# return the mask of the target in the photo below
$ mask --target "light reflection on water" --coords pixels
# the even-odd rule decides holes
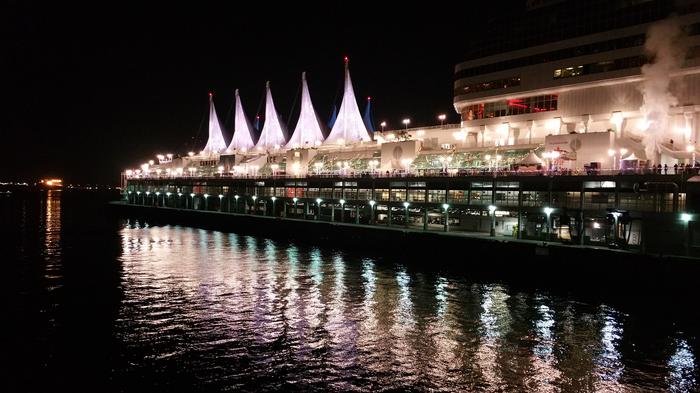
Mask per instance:
[[[682,331],[674,313],[688,310],[626,314],[608,304],[589,304],[530,288],[522,290],[499,283],[474,283],[467,278],[405,261],[402,256],[360,257],[330,249],[200,229],[110,220],[86,207],[93,196],[51,192],[34,199],[0,201],[4,235],[0,237],[0,249],[9,269],[3,287],[11,292],[6,312],[12,331],[3,347],[10,360],[10,375],[20,375],[20,391],[44,391],[55,386],[73,387],[72,382],[90,381],[117,391],[273,390],[292,391],[360,391],[393,390],[566,392],[571,391],[698,391],[697,331]]]
[[[658,363],[651,356],[647,363],[627,361],[621,345],[628,331],[625,315],[610,307],[587,305],[536,293],[515,292],[503,284],[472,284],[462,278],[418,271],[401,264],[349,256],[340,252],[245,236],[187,228],[130,225],[121,230],[124,297],[117,322],[117,337],[124,345],[125,368],[116,367],[122,382],[136,376],[151,378],[155,371],[177,370],[191,377],[195,386],[237,389],[366,390],[407,388],[474,391],[633,391],[641,388],[680,391],[696,390],[698,370],[693,349],[685,339],[654,337],[666,342],[667,357]],[[628,341],[644,339],[633,335]]]

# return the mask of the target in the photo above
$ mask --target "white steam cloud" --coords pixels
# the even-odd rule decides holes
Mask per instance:
[[[648,30],[645,45],[645,49],[652,62],[643,66],[642,71],[644,79],[640,87],[643,97],[643,104],[640,110],[644,116],[646,130],[644,134],[643,141],[647,158],[654,162],[658,162],[659,145],[663,140],[669,126],[668,112],[670,107],[677,105],[678,100],[669,90],[671,82],[671,74],[680,69],[685,55],[685,48],[683,44],[684,35],[678,18],[672,17],[653,24]]]

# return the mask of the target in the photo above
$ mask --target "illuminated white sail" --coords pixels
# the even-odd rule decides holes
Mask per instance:
[[[255,147],[261,150],[269,150],[279,148],[285,145],[286,140],[283,125],[276,111],[271,94],[269,83],[269,80],[266,84],[266,103],[264,125],[259,139]]]
[[[252,138],[251,128],[252,128],[243,110],[238,88],[235,92],[235,111],[234,132],[233,137],[229,145],[228,150],[233,151],[243,151],[252,149],[254,145]]]
[[[345,59],[345,73],[344,94],[337,118],[329,135],[325,142],[327,144],[337,143],[340,144],[357,142],[370,139],[369,135],[360,113],[354,93],[350,76],[347,56]]]
[[[314,146],[318,143],[323,142],[324,138],[321,129],[321,125],[313,106],[310,96],[305,74],[305,71],[302,75],[302,92],[300,114],[298,122],[292,135],[285,148],[290,148],[309,147]]]
[[[205,154],[220,153],[226,149],[226,144],[224,140],[221,128],[215,109],[213,101],[213,94],[209,93],[210,108],[209,115],[208,140],[207,143],[202,151]]]

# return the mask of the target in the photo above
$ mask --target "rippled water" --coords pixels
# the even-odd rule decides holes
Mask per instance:
[[[5,340],[13,366],[9,377],[17,391],[40,387],[98,387],[102,390],[193,391],[323,390],[352,391],[400,390],[477,391],[698,391],[697,333],[667,315],[632,315],[605,302],[586,302],[536,289],[526,289],[510,284],[471,281],[465,276],[408,263],[400,256],[377,256],[230,233],[175,226],[152,226],[145,222],[104,217],[98,199],[54,193],[41,197],[1,201],[3,214],[13,225],[3,230],[2,252],[11,256],[5,288],[11,303],[7,314],[18,328]]]

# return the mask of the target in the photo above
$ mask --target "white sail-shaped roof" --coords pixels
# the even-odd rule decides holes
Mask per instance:
[[[255,145],[252,139],[251,126],[243,110],[238,88],[235,91],[235,111],[234,132],[232,140],[228,147],[228,150],[232,151],[251,150]]]
[[[224,140],[221,128],[215,109],[213,101],[213,94],[209,93],[210,108],[209,115],[208,140],[202,152],[204,154],[220,153],[226,149],[226,144]]]
[[[305,71],[302,75],[302,94],[301,101],[300,116],[294,131],[285,148],[290,148],[309,147],[314,146],[318,143],[323,142],[324,138],[321,129],[321,125],[313,106],[310,96],[305,74]]]
[[[266,103],[264,125],[259,139],[255,147],[265,150],[267,150],[284,146],[286,141],[283,126],[276,111],[271,94],[269,83],[269,80],[266,84]]]
[[[370,139],[369,135],[360,113],[354,93],[350,76],[347,56],[345,59],[345,73],[344,94],[337,118],[329,135],[325,142],[326,144],[335,143],[345,144],[346,143],[352,143]]]

